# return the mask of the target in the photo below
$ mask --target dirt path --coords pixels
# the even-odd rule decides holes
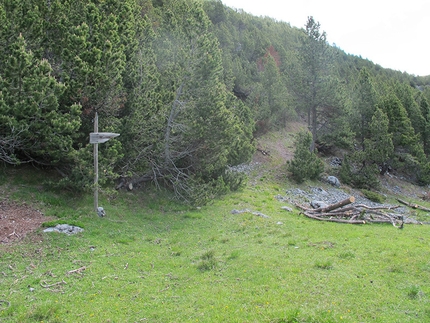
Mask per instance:
[[[44,216],[41,212],[24,203],[20,204],[3,199],[0,199],[0,244],[6,244],[20,240],[28,234],[39,228],[43,222],[46,222],[54,218]]]

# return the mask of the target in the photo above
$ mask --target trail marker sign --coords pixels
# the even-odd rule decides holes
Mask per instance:
[[[96,111],[94,121],[94,132],[90,134],[90,144],[94,144],[94,171],[95,175],[94,184],[94,207],[97,214],[101,217],[105,215],[104,209],[98,206],[98,177],[99,179],[98,172],[98,144],[103,143],[107,141],[112,138],[119,136],[121,134],[114,133],[98,132],[98,114]]]
[[[95,133],[90,133],[90,143],[93,144],[103,143],[107,141],[112,138],[114,138],[120,135],[120,134],[115,133],[97,132],[93,132]]]

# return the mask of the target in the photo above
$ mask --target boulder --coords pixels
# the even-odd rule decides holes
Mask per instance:
[[[77,226],[75,226],[67,224],[59,224],[54,227],[50,227],[42,231],[45,232],[53,232],[64,233],[68,235],[75,234],[84,231],[83,229]]]
[[[341,184],[338,178],[334,176],[328,176],[327,181],[327,182],[333,186],[338,187],[340,187]]]
[[[310,202],[310,205],[315,209],[328,207],[328,204],[322,201],[321,201],[314,200]]]

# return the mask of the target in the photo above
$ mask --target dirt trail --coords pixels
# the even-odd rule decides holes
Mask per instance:
[[[53,218],[44,216],[40,211],[24,203],[19,204],[19,203],[9,201],[6,198],[0,199],[0,244],[6,244],[15,241],[20,240],[28,234],[28,233],[33,231],[40,227],[42,223],[53,219]]]

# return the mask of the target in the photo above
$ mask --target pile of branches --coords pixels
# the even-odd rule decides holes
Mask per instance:
[[[355,199],[352,195],[351,197],[331,205],[320,207],[315,209],[311,209],[298,204],[295,205],[302,210],[301,214],[316,220],[333,222],[355,224],[378,223],[389,223],[398,228],[403,228],[404,220],[402,215],[388,212],[401,206],[388,206],[372,207],[362,204],[349,205],[355,202]]]

